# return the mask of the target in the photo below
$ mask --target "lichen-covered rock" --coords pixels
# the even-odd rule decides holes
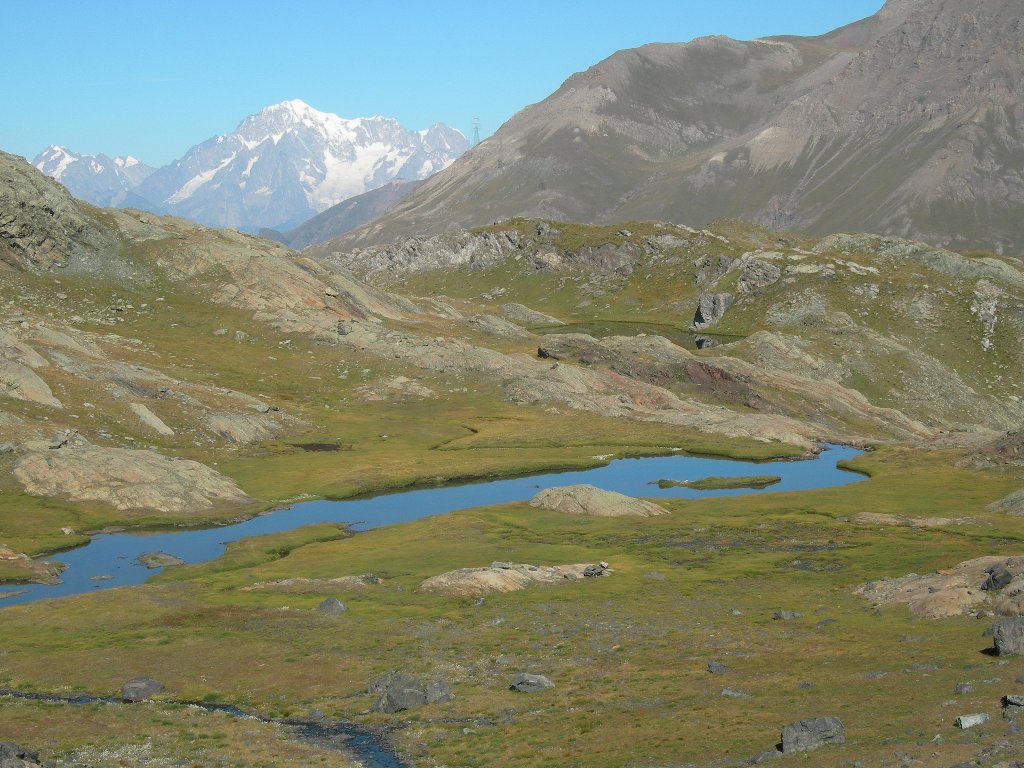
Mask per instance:
[[[667,510],[657,504],[610,491],[603,490],[586,484],[546,489],[534,496],[530,503],[531,506],[542,508],[569,514],[602,517],[636,516],[643,517],[668,514]]]

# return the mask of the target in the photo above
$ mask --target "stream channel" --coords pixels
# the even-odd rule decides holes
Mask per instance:
[[[696,480],[711,476],[734,477],[771,474],[782,478],[769,491],[790,491],[836,487],[865,479],[862,475],[837,468],[837,462],[858,456],[862,451],[844,446],[827,446],[816,459],[762,463],[683,456],[616,459],[601,467],[580,471],[555,472],[515,478],[409,490],[347,500],[303,502],[237,523],[210,528],[98,534],[85,545],[48,558],[68,565],[57,584],[0,585],[8,596],[0,600],[0,607],[146,582],[154,572],[136,561],[143,552],[164,552],[193,564],[221,557],[227,544],[248,537],[277,533],[321,522],[348,522],[355,532],[473,507],[528,500],[542,489],[584,483],[636,497],[663,498],[697,498],[767,492],[753,489],[738,489],[705,491],[676,487],[660,489],[658,480]]]
[[[862,452],[853,448],[828,445],[815,459],[761,463],[682,456],[611,460],[606,466],[581,471],[554,472],[508,479],[411,490],[349,500],[305,502],[264,514],[243,522],[212,528],[141,533],[98,534],[87,544],[54,557],[68,566],[59,585],[11,585],[13,595],[0,601],[0,607],[144,582],[154,572],[136,561],[143,552],[162,551],[191,563],[204,562],[221,556],[227,544],[243,538],[284,531],[320,522],[347,522],[360,531],[472,507],[530,499],[543,488],[584,483],[633,496],[657,498],[693,498],[766,492],[748,488],[704,491],[678,487],[659,489],[658,480],[696,480],[711,476],[734,477],[770,474],[782,478],[770,491],[789,491],[835,487],[865,479],[862,475],[838,468],[837,462],[851,459]],[[241,710],[227,703],[193,703],[207,711],[287,725],[294,739],[326,749],[353,755],[365,768],[405,768],[405,764],[380,736],[352,722],[325,720],[278,720]],[[122,705],[118,699],[100,696],[70,696],[0,689],[0,696],[78,705],[94,703]]]

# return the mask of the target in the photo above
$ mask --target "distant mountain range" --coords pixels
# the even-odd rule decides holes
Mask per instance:
[[[740,217],[774,228],[811,232],[868,231],[905,236],[959,248],[985,247],[1012,254],[1024,251],[1024,6],[1020,0],[891,0],[876,15],[816,38],[780,37],[744,42],[718,37],[621,51],[567,81],[547,99],[523,110],[443,173],[433,177],[383,217],[348,234],[325,249],[338,251],[522,215],[596,223],[651,219],[699,226],[720,217]]]
[[[421,180],[443,169],[469,148],[469,141],[458,131],[440,123],[420,132],[406,129],[393,119],[379,116],[349,120],[316,110],[298,99],[275,104],[245,118],[233,133],[214,137],[191,148],[182,158],[155,171],[132,158],[80,155],[52,145],[32,161],[37,168],[66,186],[75,196],[97,205],[124,205],[182,216],[201,223],[255,231],[261,228],[290,229],[338,203],[398,180]]]
[[[51,145],[33,159],[33,165],[45,174],[61,182],[74,196],[98,206],[106,207],[117,206],[136,206],[147,201],[139,199],[131,192],[156,170],[131,157],[117,157],[111,158],[104,154],[94,155],[77,154],[57,145]]]

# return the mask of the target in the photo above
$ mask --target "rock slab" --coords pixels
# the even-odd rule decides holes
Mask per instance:
[[[789,753],[814,750],[824,746],[845,743],[845,730],[838,717],[816,717],[798,721],[783,728],[781,736],[782,752]]]

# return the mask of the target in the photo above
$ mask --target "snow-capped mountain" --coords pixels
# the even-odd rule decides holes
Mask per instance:
[[[469,148],[469,142],[460,132],[441,124],[420,132],[405,129],[395,119],[380,117],[349,119],[316,110],[299,100],[289,100],[266,108],[244,119],[233,133],[215,137],[191,148],[183,158],[154,172],[134,191],[159,209],[206,224],[252,230],[263,227],[287,229],[344,200],[379,187],[395,179],[423,179],[444,168]]]
[[[38,170],[62,183],[74,196],[98,206],[133,205],[137,203],[130,192],[156,170],[131,157],[117,157],[111,158],[104,154],[92,155],[78,154],[56,145],[50,145],[31,162]]]

